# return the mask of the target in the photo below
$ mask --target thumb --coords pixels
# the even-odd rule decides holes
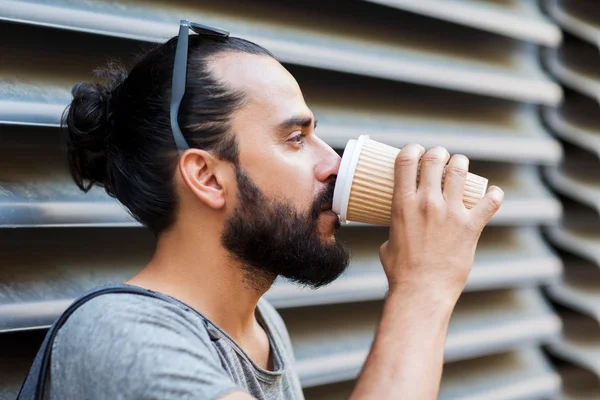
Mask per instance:
[[[491,186],[488,190],[486,194],[471,211],[475,219],[477,219],[481,227],[483,228],[497,212],[503,203],[504,193],[498,186]]]

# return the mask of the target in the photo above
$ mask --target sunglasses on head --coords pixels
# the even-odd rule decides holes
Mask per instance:
[[[182,152],[190,148],[182,133],[178,121],[178,115],[180,106],[185,92],[187,76],[188,38],[190,29],[200,35],[223,38],[227,38],[230,33],[224,30],[185,20],[181,20],[175,56],[172,81],[172,87],[170,107],[170,119],[173,137],[178,151]]]

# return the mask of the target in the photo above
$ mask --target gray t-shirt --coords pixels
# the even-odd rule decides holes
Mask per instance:
[[[140,399],[217,399],[236,391],[245,391],[259,399],[277,400],[282,399],[303,399],[303,393],[294,366],[293,352],[285,325],[276,310],[265,300],[260,300],[256,315],[269,337],[274,368],[270,371],[257,366],[229,336],[207,318],[179,301],[169,302],[139,294],[104,294],[90,300],[74,312],[57,334],[52,350],[50,371],[45,398],[50,400],[79,399],[101,400]]]

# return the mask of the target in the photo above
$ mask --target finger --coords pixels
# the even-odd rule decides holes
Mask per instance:
[[[395,159],[395,189],[394,193],[400,195],[402,199],[411,194],[416,193],[417,187],[417,175],[419,162],[425,151],[423,147],[417,144],[411,143],[404,146]]]
[[[441,183],[444,169],[450,157],[448,151],[444,148],[437,146],[426,152],[421,159],[420,173],[417,191],[420,192],[438,195],[436,194],[442,195],[442,187]]]
[[[476,205],[472,210],[472,214],[473,214],[475,218],[479,219],[480,226],[484,227],[498,210],[502,204],[504,197],[504,193],[499,187],[495,186],[491,186],[488,190],[486,194]]]
[[[449,202],[463,204],[462,201],[469,165],[469,159],[463,155],[458,154],[452,156],[446,167],[444,180],[443,191],[444,198]]]

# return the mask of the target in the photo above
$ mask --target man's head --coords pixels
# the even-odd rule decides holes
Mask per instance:
[[[260,285],[280,274],[308,286],[319,286],[335,279],[348,265],[348,252],[334,237],[340,223],[331,210],[333,187],[339,164],[339,156],[313,133],[316,122],[295,80],[268,51],[254,44],[238,38],[216,39],[192,35],[190,39],[186,91],[179,113],[179,125],[191,149],[179,154],[176,150],[170,126],[169,107],[172,72],[176,42],[175,38],[144,56],[128,74],[114,68],[104,71],[105,82],[76,85],[73,90],[73,101],[65,117],[71,174],[80,188],[87,191],[94,184],[99,184],[126,206],[133,216],[159,236],[183,224],[191,229],[205,230],[221,237],[221,244],[245,269],[250,282]]]

